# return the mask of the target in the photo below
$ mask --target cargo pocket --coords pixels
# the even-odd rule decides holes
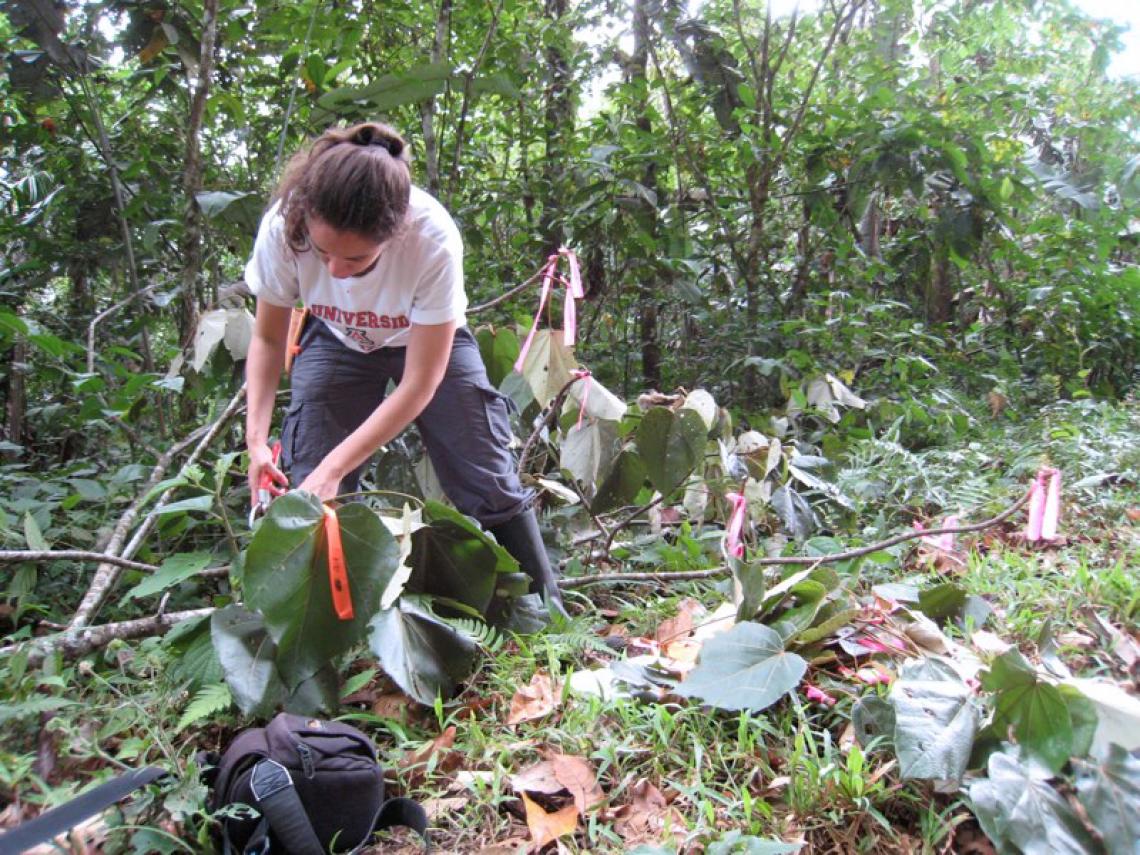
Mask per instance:
[[[509,398],[487,385],[479,390],[483,393],[484,411],[490,435],[503,449],[510,449],[514,441],[510,420],[510,407],[513,403]]]

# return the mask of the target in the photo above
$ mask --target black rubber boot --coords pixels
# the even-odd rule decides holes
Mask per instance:
[[[543,543],[534,510],[528,509],[517,516],[497,526],[490,527],[489,531],[504,548],[519,562],[520,568],[531,580],[530,592],[542,595],[552,613],[557,612],[562,618],[568,618],[557,583],[555,574]]]

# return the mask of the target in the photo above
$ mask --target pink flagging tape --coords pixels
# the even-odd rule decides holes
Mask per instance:
[[[732,505],[732,511],[726,534],[726,549],[729,554],[739,559],[744,557],[745,548],[741,538],[746,508],[746,501],[744,495],[734,492],[730,492],[725,495]]]

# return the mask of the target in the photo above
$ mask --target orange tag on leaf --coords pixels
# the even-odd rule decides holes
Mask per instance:
[[[327,560],[331,595],[335,613],[340,620],[350,620],[354,618],[354,611],[351,596],[338,519],[335,510],[325,505],[324,529],[327,546]]]

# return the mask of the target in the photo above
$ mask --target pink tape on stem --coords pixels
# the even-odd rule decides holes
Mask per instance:
[[[942,550],[948,552],[954,552],[954,533],[946,533],[939,536],[937,545]],[[959,517],[955,515],[950,515],[945,519],[940,527],[945,528],[955,528],[959,526]]]
[[[744,496],[738,493],[730,492],[727,497],[733,507],[726,533],[726,549],[729,554],[739,559],[743,558],[745,549],[741,537],[746,509],[746,501]]]
[[[1043,468],[1036,475],[1031,489],[1025,538],[1027,542],[1036,543],[1041,539],[1045,506],[1047,469]]]
[[[572,372],[574,376],[584,381],[581,395],[579,415],[576,425],[576,428],[580,429],[587,410],[588,399],[592,382],[592,373],[587,369],[577,369]]]
[[[543,278],[540,299],[533,324],[525,340],[513,369],[518,373],[522,373],[522,368],[534,338],[543,309],[550,294],[558,258],[558,255],[551,255],[542,271]]]
[[[1045,500],[1040,534],[1042,539],[1046,541],[1054,541],[1057,537],[1060,508],[1061,474],[1060,469],[1049,469],[1050,476]]]

